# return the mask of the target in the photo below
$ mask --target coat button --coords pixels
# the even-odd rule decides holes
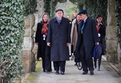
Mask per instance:
[[[60,41],[59,42],[60,44]]]
[[[59,35],[59,37],[60,37],[60,36]]]
[[[59,31],[60,31],[60,30],[59,29]]]

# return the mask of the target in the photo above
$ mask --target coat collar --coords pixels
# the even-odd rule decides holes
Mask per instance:
[[[85,21],[86,24],[89,18],[88,16]]]
[[[85,20],[85,22],[86,24],[89,18],[88,16]],[[84,21],[80,21],[82,25],[82,23]]]
[[[61,22],[62,24],[64,21],[64,17],[62,17]],[[55,20],[53,21],[58,23],[57,18],[56,20],[56,16],[54,19]]]

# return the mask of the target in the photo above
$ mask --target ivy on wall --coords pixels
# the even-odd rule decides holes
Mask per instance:
[[[62,2],[60,3],[68,1],[66,0],[43,0],[45,4],[44,5],[44,11],[48,13],[51,19],[54,17],[55,13],[55,8],[58,2]]]
[[[83,4],[83,8],[87,10],[88,14],[88,16],[94,19],[95,19],[96,15],[100,13],[101,15],[102,13],[104,23],[105,23],[106,26],[107,22],[107,0],[80,0],[80,4],[81,2]]]
[[[117,29],[116,34],[117,32],[118,41],[120,45],[120,49],[121,47],[121,1],[120,0],[116,0],[116,12],[117,24]]]
[[[22,43],[24,31],[23,32],[24,22],[24,17],[32,13],[34,13],[36,6],[36,1],[34,0],[0,0],[0,83],[13,83],[11,82],[17,78],[20,78],[23,73],[24,73],[23,68],[21,56]]]

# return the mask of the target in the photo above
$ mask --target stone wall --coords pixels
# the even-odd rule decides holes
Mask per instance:
[[[108,15],[107,16],[107,21],[106,36],[106,47],[107,55],[106,53],[107,57],[107,60],[114,63],[119,60],[116,59],[118,59],[117,50],[118,46],[117,43],[117,39],[115,31],[116,31],[116,15],[115,11],[116,5],[116,1],[114,0],[108,0],[108,2],[107,7],[108,5],[107,12]]]
[[[23,51],[22,56],[23,64],[25,72],[25,73],[34,72],[35,70],[35,63],[36,59],[35,61],[36,57],[35,59],[37,53],[37,49],[38,47],[35,43],[35,36],[37,27],[37,23],[40,21],[42,16],[44,12],[44,8],[43,10],[44,6],[44,4],[43,0],[37,0],[37,8],[35,8],[39,11],[35,13],[28,16],[27,17],[25,20],[25,24],[24,28],[25,26],[24,31],[25,31],[23,43]]]
[[[117,49],[118,57],[119,67],[119,71],[121,75],[121,49],[119,43],[118,45],[118,51]]]

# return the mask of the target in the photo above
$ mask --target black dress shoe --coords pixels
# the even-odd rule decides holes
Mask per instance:
[[[90,71],[90,75],[93,75],[95,73],[92,71]]]
[[[45,72],[52,72],[52,70],[45,70]]]
[[[94,66],[95,70],[97,67],[98,66]]]
[[[59,71],[56,71],[55,74],[59,74]]]
[[[64,75],[64,72],[61,71],[61,75]]]
[[[83,71],[82,75],[83,74],[84,75],[88,73],[88,71]]]

